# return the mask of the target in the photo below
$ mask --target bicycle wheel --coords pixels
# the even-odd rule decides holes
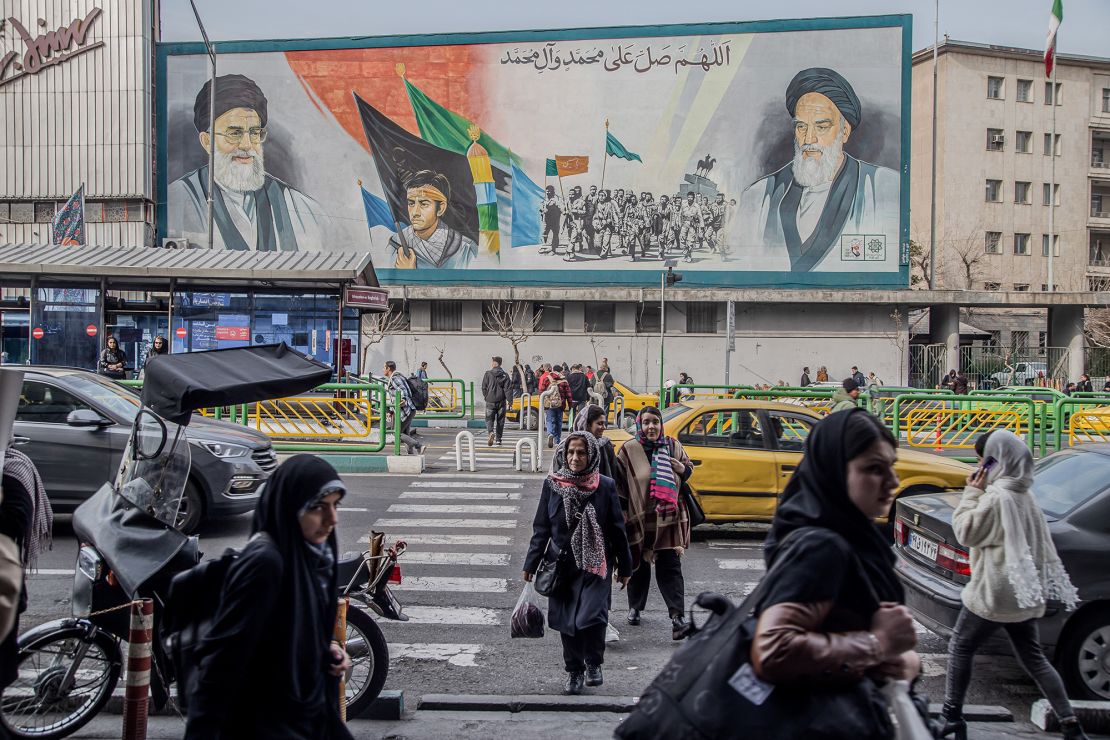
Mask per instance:
[[[71,626],[57,629],[21,646],[18,656],[18,678],[0,695],[0,715],[4,725],[14,737],[44,739],[63,738],[73,733],[90,721],[106,704],[117,685],[121,668],[120,644],[111,636],[98,630],[89,637],[85,627]],[[61,688],[65,678],[72,671],[73,679],[68,689]]]

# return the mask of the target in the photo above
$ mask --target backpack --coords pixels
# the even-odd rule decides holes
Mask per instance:
[[[199,662],[195,652],[208,632],[217,614],[228,573],[232,564],[240,557],[242,550],[229,548],[218,558],[204,561],[174,576],[170,584],[162,614],[160,634],[165,653],[172,662],[173,675],[166,678],[177,681],[178,705],[184,710],[187,706],[187,697],[191,695]],[[270,540],[268,533],[260,532],[250,538]]]
[[[408,386],[410,398],[414,410],[422,411],[427,409],[429,397],[428,383],[414,375],[411,375],[404,379]]]
[[[544,409],[560,409],[564,408],[564,400],[561,386],[567,381],[560,379],[552,382],[548,389],[555,388],[556,392],[547,397],[544,402]]]
[[[605,377],[609,375],[609,373],[599,373],[595,376],[594,391],[605,400],[610,392],[610,388],[605,384]]]

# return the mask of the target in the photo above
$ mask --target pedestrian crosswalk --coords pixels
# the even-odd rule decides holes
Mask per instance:
[[[506,428],[501,445],[491,447],[487,445],[487,436],[484,430],[474,430],[475,444],[475,463],[476,471],[491,470],[515,470],[515,447],[518,440],[526,438],[534,443],[537,439],[536,432]],[[456,466],[456,454],[453,446],[435,459],[436,467],[447,467],[453,470]],[[469,459],[464,447],[462,466],[467,471]],[[522,466],[527,467],[529,460],[529,456],[526,451],[523,456]],[[543,458],[544,450],[538,450],[541,457],[540,468],[544,469]],[[548,461],[551,455],[546,455]]]

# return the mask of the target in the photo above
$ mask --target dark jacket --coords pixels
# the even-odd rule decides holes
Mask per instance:
[[[531,368],[526,368],[524,372],[526,388],[530,394],[535,394],[538,389],[538,381],[535,373]]]
[[[3,499],[0,505],[0,533],[12,539],[20,548],[22,556],[23,541],[28,531],[34,511],[33,500],[33,492],[27,490],[15,476],[4,475],[2,480],[3,490]],[[16,616],[11,629],[7,635],[0,635],[0,689],[6,688],[17,679],[18,654],[19,616],[26,610],[28,601],[25,574],[18,601]]]
[[[572,636],[582,629],[607,623],[612,591],[611,573],[605,578],[577,571],[572,580],[562,592],[548,598],[548,623],[552,629]],[[562,499],[549,480],[545,480],[533,523],[533,532],[523,570],[529,573],[535,573],[542,558],[554,561],[564,547],[569,547],[570,532],[568,528]],[[613,480],[603,475],[593,497],[593,502],[605,541],[610,571],[615,570],[618,576],[632,576],[631,555],[624,526],[624,519]]]
[[[808,373],[803,372],[801,376],[799,386],[804,387],[808,386],[812,383]]]
[[[484,400],[488,404],[496,404],[503,403],[509,398],[512,391],[512,385],[510,377],[502,367],[498,366],[486,371],[483,377],[481,386]]]
[[[1075,388],[1076,392],[1093,392],[1093,387],[1091,382],[1088,378],[1087,380],[1081,380],[1077,383]]]
[[[126,375],[126,370],[108,370],[109,365],[120,364],[126,366],[126,356],[121,349],[113,349],[105,347],[100,354],[98,368],[100,374],[115,378],[124,378]]]
[[[866,383],[866,378],[862,372],[857,370],[852,376],[852,378],[856,383],[861,390],[865,387]]]
[[[961,372],[954,378],[952,385],[952,393],[959,395],[965,395],[968,393],[969,383],[968,378]]]
[[[590,400],[589,395],[590,383],[584,372],[578,371],[574,371],[569,374],[566,379],[570,389],[572,401],[576,404],[586,403]]]

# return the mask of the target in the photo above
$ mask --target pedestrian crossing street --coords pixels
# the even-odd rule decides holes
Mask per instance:
[[[538,474],[484,472],[480,465],[478,471],[427,473],[406,483],[398,496],[371,525],[373,530],[386,533],[387,542],[405,541],[409,547],[400,560],[403,582],[392,587],[410,621],[378,620],[390,646],[391,662],[420,661],[479,669],[527,647],[529,641],[509,639],[509,617],[522,587],[520,574],[543,476]],[[750,594],[765,571],[759,538],[717,539],[710,528],[710,538],[696,537],[685,564],[688,602],[701,590],[721,591],[737,602]],[[928,652],[923,656],[926,675],[944,674],[946,655]],[[623,598],[614,591],[613,625],[619,630],[627,627],[623,621]],[[919,635],[939,640],[917,624]]]

